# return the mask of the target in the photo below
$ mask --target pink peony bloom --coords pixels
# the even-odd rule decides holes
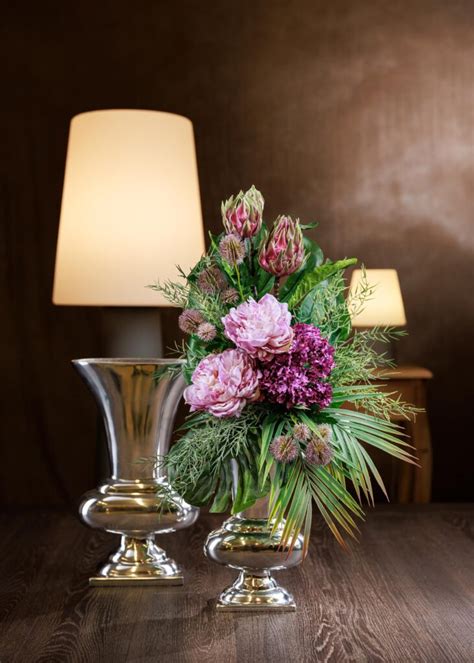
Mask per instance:
[[[203,410],[217,417],[227,417],[238,416],[248,401],[259,399],[258,381],[261,373],[256,370],[252,361],[245,353],[240,350],[228,349],[219,354],[211,354],[200,361],[192,376],[192,384],[185,389],[184,394],[185,402],[191,406],[191,411]]]
[[[275,355],[289,351],[293,338],[293,331],[291,327],[291,314],[288,309],[287,303],[280,303],[272,294],[267,294],[257,302],[251,298],[236,308],[232,308],[228,314],[222,318],[225,335],[239,348],[245,351],[252,357],[264,362],[271,360]]]

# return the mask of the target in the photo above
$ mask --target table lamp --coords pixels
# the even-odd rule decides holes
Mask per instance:
[[[157,306],[169,305],[158,292],[145,288],[158,278],[162,281],[176,277],[176,264],[188,271],[203,254],[204,243],[198,177],[192,123],[187,118],[163,112],[136,110],[100,110],[81,114],[73,118],[70,129],[57,250],[52,302],[61,305],[116,307],[137,307],[112,320],[111,358],[74,360],[74,365],[91,390],[105,422],[112,476],[96,490],[85,495],[80,506],[81,515],[86,524],[122,535],[121,544],[118,550],[90,581],[91,585],[182,584],[181,568],[155,543],[155,534],[169,532],[188,526],[196,520],[198,510],[186,504],[170,487],[161,469],[150,463],[138,463],[139,459],[160,457],[167,452],[176,409],[184,387],[181,377],[168,377],[157,383],[153,375],[167,360],[156,358],[160,353]],[[141,307],[149,307],[155,314],[150,324]],[[145,358],[134,358],[145,348],[154,348]],[[131,358],[117,358],[116,349],[123,349]]]
[[[379,326],[391,326],[400,327],[406,325],[406,319],[402,296],[397,271],[394,269],[366,269],[365,274],[365,282],[373,291],[371,298],[365,303],[364,308],[352,317],[352,326],[358,328],[369,328]],[[364,270],[354,270],[351,278],[350,291],[355,292],[360,285],[364,274]]]
[[[356,292],[363,283],[372,289],[372,295],[365,303],[363,309],[350,316],[353,328],[394,327],[402,327],[406,325],[406,316],[397,271],[393,269],[366,269],[368,270],[353,270],[349,291]],[[375,348],[381,352],[386,352],[386,346]],[[392,357],[396,354],[392,343],[390,347]]]

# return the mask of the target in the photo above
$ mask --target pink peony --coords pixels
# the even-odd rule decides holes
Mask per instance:
[[[184,396],[186,403],[191,406],[191,411],[203,410],[217,417],[227,417],[238,416],[248,401],[256,400],[259,396],[258,381],[261,373],[256,370],[252,361],[245,353],[240,350],[229,349],[219,354],[211,354],[201,360],[192,375],[192,384],[185,389]]]
[[[291,327],[291,314],[288,309],[287,303],[280,303],[272,294],[267,294],[258,302],[251,298],[230,311],[222,320],[225,334],[239,348],[245,351],[252,357],[264,362],[271,360],[275,355],[289,351],[293,338],[293,331]]]

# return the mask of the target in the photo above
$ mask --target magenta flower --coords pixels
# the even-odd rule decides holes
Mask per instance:
[[[296,406],[308,407],[315,405],[322,409],[330,404],[332,397],[332,386],[326,382],[334,366],[334,349],[327,340],[321,336],[320,330],[310,324],[298,323],[294,328],[294,340],[289,352],[276,356],[262,367],[262,376],[260,383],[263,397],[268,401],[284,405],[288,408]]]
[[[263,195],[253,186],[245,193],[241,191],[236,196],[232,196],[226,201],[222,203],[221,208],[223,223],[227,233],[235,233],[243,239],[252,237],[258,233],[262,225],[262,218],[264,203]]]
[[[238,416],[248,401],[259,399],[259,383],[260,371],[256,370],[252,360],[243,352],[239,350],[229,349],[219,354],[211,354],[201,360],[192,375],[192,384],[185,389],[184,394],[185,402],[191,406],[191,411],[203,410],[219,418]]]
[[[267,294],[257,302],[251,298],[237,307],[231,309],[229,313],[222,318],[225,336],[231,340],[236,346],[248,353],[251,357],[256,358],[263,362],[269,361],[276,355],[287,352],[290,348],[293,338],[293,331],[291,327],[291,314],[288,309],[287,303],[280,303],[272,294]]]
[[[259,261],[260,265],[264,270],[277,277],[287,276],[293,273],[302,265],[304,258],[304,249],[302,232],[298,220],[294,221],[291,217],[282,215],[277,218],[269,235],[266,240],[262,245],[259,255]]]

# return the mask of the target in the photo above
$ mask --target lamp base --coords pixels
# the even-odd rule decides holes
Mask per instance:
[[[126,536],[122,536],[121,545],[117,552],[111,555],[107,564],[102,567],[97,575],[89,578],[89,585],[97,587],[111,586],[174,586],[183,585],[183,576],[180,568],[175,561],[168,557],[165,551],[155,544],[154,537],[139,539]]]

